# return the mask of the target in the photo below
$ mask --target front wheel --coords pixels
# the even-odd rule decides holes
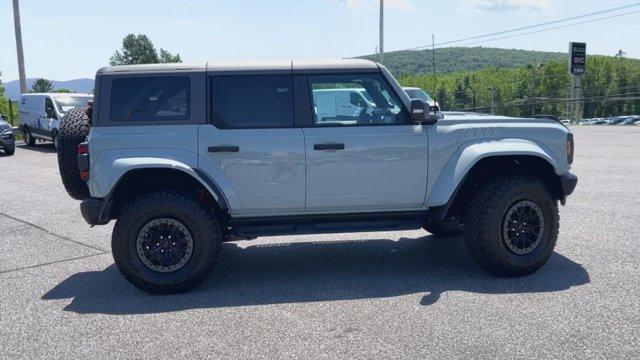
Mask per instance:
[[[222,233],[220,224],[212,212],[206,209],[193,198],[179,193],[167,192],[158,192],[142,197],[126,206],[120,214],[114,228],[112,239],[112,250],[116,265],[126,280],[142,290],[157,294],[167,294],[184,292],[199,284],[208,274],[213,265],[222,240]]]
[[[466,244],[472,258],[481,266],[495,275],[511,277],[528,275],[534,272],[546,263],[554,249],[558,235],[559,221],[557,202],[546,189],[542,181],[532,177],[516,175],[497,179],[483,187],[471,202],[466,215],[465,228]]]
[[[4,153],[8,156],[14,155],[15,151],[15,145],[8,145],[4,147],[3,148]]]

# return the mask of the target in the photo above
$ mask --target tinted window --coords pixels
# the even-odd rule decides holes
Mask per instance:
[[[213,122],[217,127],[228,128],[293,127],[293,80],[291,76],[265,75],[256,75],[254,76],[220,76],[212,78],[211,89]]]
[[[338,76],[310,76],[309,81],[313,99],[314,123],[319,126],[352,125],[379,125],[402,124],[406,122],[407,114],[403,109],[400,101],[391,90],[385,81],[379,75],[342,75]]]
[[[111,88],[111,96],[110,113],[111,121],[152,121],[187,120],[190,116],[190,81],[188,77],[139,77],[121,78],[113,80]]]

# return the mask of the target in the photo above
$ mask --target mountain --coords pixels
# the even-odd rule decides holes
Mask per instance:
[[[94,85],[94,79],[86,78],[76,79],[65,81],[61,81],[51,80],[56,90],[64,88],[75,92],[87,93],[93,91]],[[18,100],[20,93],[19,80],[15,80],[13,81],[5,82],[1,83],[4,87],[7,98],[14,100]],[[30,89],[32,85],[38,78],[27,78],[27,89]]]
[[[509,49],[478,47],[450,47],[435,49],[436,72],[442,74],[460,71],[473,71],[488,67],[507,68],[513,68],[541,63],[554,60],[563,60],[567,58],[567,54],[558,52],[547,52]],[[432,50],[407,50],[384,53],[384,64],[396,77],[406,73],[415,74],[428,73],[432,71]],[[358,57],[360,58],[378,61],[378,55],[374,54]]]

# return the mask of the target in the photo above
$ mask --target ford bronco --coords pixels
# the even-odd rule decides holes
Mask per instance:
[[[174,293],[188,290],[203,280],[213,265],[222,242],[263,236],[388,230],[425,229],[437,237],[464,234],[469,254],[481,266],[497,276],[523,276],[538,270],[552,254],[559,230],[558,203],[563,204],[577,185],[577,177],[569,172],[574,153],[574,139],[569,129],[553,118],[541,117],[529,119],[465,113],[443,113],[419,99],[411,99],[383,65],[363,60],[293,61],[262,63],[211,63],[195,66],[180,64],[140,65],[102,68],[96,74],[95,103],[68,111],[61,125],[58,155],[61,176],[68,193],[81,201],[81,213],[90,226],[116,221],[112,237],[112,253],[118,269],[133,285],[151,293]],[[343,93],[354,101],[336,101]]]

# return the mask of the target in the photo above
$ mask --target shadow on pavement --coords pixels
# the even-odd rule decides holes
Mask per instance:
[[[144,293],[130,285],[122,278],[114,264],[101,271],[78,273],[63,281],[44,295],[43,299],[73,299],[65,310],[79,313],[124,314],[145,314],[193,309],[339,300],[350,300],[391,297],[410,294],[424,294],[419,304],[427,306],[436,302],[445,291],[462,291],[486,294],[501,294],[554,292],[589,283],[589,275],[582,266],[555,252],[547,264],[535,274],[524,278],[508,279],[492,277],[476,266],[466,253],[462,238],[439,239],[429,236],[418,239],[383,240],[364,240],[253,245],[243,249],[232,243],[224,243],[218,262],[205,282],[189,293],[169,296],[154,296]]]
[[[24,143],[17,143],[15,147],[23,150],[34,151],[44,153],[56,153],[57,151],[54,146],[53,143],[40,143],[38,141],[34,147],[30,147],[28,146]]]

